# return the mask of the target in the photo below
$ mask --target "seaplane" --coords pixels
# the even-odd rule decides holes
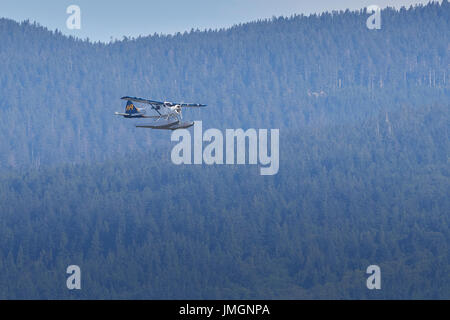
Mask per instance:
[[[115,115],[122,116],[125,118],[150,118],[156,121],[161,120],[166,121],[162,124],[155,125],[149,124],[139,124],[135,127],[141,128],[145,128],[169,130],[174,130],[184,128],[188,128],[194,125],[194,122],[182,122],[182,108],[199,108],[208,106],[204,104],[184,103],[177,103],[165,101],[166,102],[157,101],[135,97],[125,96],[120,99],[127,101],[124,113],[115,112]],[[147,115],[147,107],[135,107],[137,103],[149,105],[151,109],[155,111],[158,115]]]

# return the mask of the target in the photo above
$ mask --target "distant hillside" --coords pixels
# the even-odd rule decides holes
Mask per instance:
[[[128,39],[107,45],[76,40],[27,22],[19,24],[10,20],[0,19],[0,135],[0,168],[36,167],[56,163],[109,159],[113,155],[154,148],[164,134],[135,129],[132,121],[115,118],[112,113],[124,109],[121,95],[133,95],[157,99],[190,101],[208,103],[209,109],[189,112],[185,116],[195,120],[205,119],[210,127],[272,127],[296,130],[302,127],[365,120],[381,112],[398,109],[402,105],[418,105],[449,101],[449,33],[444,31],[450,29],[450,5],[445,0],[442,5],[434,4],[396,11],[392,9],[382,10],[382,30],[368,30],[365,23],[369,15],[364,12],[340,12],[309,16],[296,16],[240,25],[225,30],[202,32],[198,31],[172,36],[151,36],[132,40]]]
[[[0,20],[0,289],[0,299],[152,298],[157,299],[304,299],[450,299],[450,170],[450,92],[449,88],[450,4],[443,0],[442,5],[434,4],[396,11],[389,9],[382,11],[382,30],[367,30],[365,12],[343,12],[306,17],[281,18],[236,26],[231,29],[124,40],[106,45],[67,38],[31,24]],[[126,94],[153,98],[208,103],[207,109],[186,112],[187,119],[202,120],[204,128],[280,128],[280,167],[277,175],[260,177],[257,165],[173,165],[170,160],[170,133],[136,129],[133,122],[112,115],[124,107],[119,98]],[[66,267],[74,263],[82,268],[82,291],[66,289]],[[374,263],[381,267],[382,290],[367,290],[365,269]]]
[[[394,126],[390,129],[380,118],[378,131],[377,123],[334,127],[315,131],[301,130],[298,136],[284,136],[279,174],[271,177],[260,177],[255,166],[174,166],[167,157],[167,148],[153,151],[148,154],[94,165],[65,165],[56,168],[0,173],[0,299],[13,298],[68,299],[72,298],[117,299],[360,299],[450,299],[450,222],[449,173],[448,108],[431,107],[419,110],[403,110],[407,116],[391,115]],[[65,286],[66,266],[77,263],[82,269],[82,291],[68,291]],[[366,267],[372,264],[380,265],[382,272],[382,290],[366,289]]]

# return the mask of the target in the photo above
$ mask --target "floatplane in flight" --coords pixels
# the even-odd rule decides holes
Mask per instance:
[[[182,122],[182,108],[192,108],[207,107],[203,104],[185,103],[163,102],[134,97],[125,96],[120,99],[127,100],[127,102],[124,113],[115,112],[115,115],[123,116],[125,118],[149,118],[157,120],[165,120],[165,123],[157,125],[145,124],[136,125],[136,127],[145,128],[157,129],[174,130],[182,128],[188,128],[194,125],[194,122]],[[158,115],[147,115],[146,107],[135,107],[136,102],[149,105],[151,109],[155,111]]]

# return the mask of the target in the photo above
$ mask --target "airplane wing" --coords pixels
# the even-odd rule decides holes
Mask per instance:
[[[144,103],[156,106],[164,106],[164,102],[157,101],[151,100],[135,97],[133,97],[125,96],[120,99],[124,100],[128,100],[136,102]]]
[[[204,104],[200,104],[184,103],[180,103],[179,105],[182,107],[205,107],[208,106]]]
[[[128,100],[136,102],[149,104],[155,106],[172,106],[179,105],[182,107],[205,107],[207,106],[203,104],[185,103],[163,102],[135,97],[125,96],[120,99],[124,100]]]

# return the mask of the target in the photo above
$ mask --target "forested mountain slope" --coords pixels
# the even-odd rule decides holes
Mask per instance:
[[[348,11],[317,16],[282,18],[245,24],[224,30],[198,31],[172,36],[157,35],[105,44],[71,39],[32,24],[0,20],[0,248],[0,298],[254,298],[356,298],[423,298],[450,299],[450,244],[449,39],[450,6],[446,0],[441,3],[396,11],[391,9],[382,10],[382,30],[368,30],[365,25],[368,13]],[[203,120],[203,128],[280,128],[280,170],[275,176],[260,176],[258,166],[173,165],[170,158],[170,133],[136,129],[132,120],[115,118],[112,113],[124,109],[118,97],[127,94],[157,99],[207,103],[209,108],[185,113],[186,119]],[[76,264],[82,268],[82,291],[66,289],[66,266]],[[375,263],[382,269],[382,290],[367,290],[365,269]]]
[[[255,166],[174,166],[160,150],[138,157],[121,159],[98,165],[66,165],[61,167],[3,174],[0,178],[0,244],[0,298],[282,298],[286,299],[305,298],[450,298],[449,196],[448,138],[448,118],[444,120],[447,108],[431,107],[420,111],[408,110],[408,118],[399,119],[391,134],[387,126],[382,125],[378,134],[375,125],[341,126],[285,138],[279,173],[271,177],[260,177]],[[82,291],[69,291],[65,286],[65,267],[77,263],[82,269]],[[372,264],[380,265],[382,272],[382,290],[366,289],[366,267]]]
[[[435,4],[398,11],[388,9],[382,11],[382,27],[379,31],[366,29],[367,12],[326,13],[319,16],[297,16],[244,24],[229,29],[202,32],[198,31],[172,36],[153,36],[107,44],[94,44],[68,38],[31,24],[0,20],[0,135],[0,163],[3,168],[45,165],[55,163],[108,159],[113,155],[155,147],[162,137],[157,133],[135,129],[132,122],[113,117],[112,112],[124,110],[122,95],[144,96],[154,99],[207,103],[209,109],[189,112],[185,115],[194,120],[206,120],[210,127],[227,128],[250,127],[281,128],[291,131],[303,127],[348,121],[356,122],[385,110],[396,110],[403,104],[420,106],[435,101],[449,101],[449,5],[446,1],[441,5]]]

